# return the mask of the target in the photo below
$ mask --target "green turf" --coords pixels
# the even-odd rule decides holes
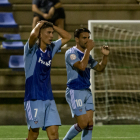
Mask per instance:
[[[140,140],[140,125],[105,125],[103,126],[95,126],[93,132],[92,139],[95,140]],[[25,140],[25,139],[27,136],[27,126],[0,126],[0,140]],[[70,127],[71,126],[66,125],[59,127],[59,132],[60,140],[62,140],[62,139]],[[47,135],[45,131],[40,130],[40,134],[38,138],[38,140],[48,140]],[[80,140],[80,134],[73,139],[74,140]]]

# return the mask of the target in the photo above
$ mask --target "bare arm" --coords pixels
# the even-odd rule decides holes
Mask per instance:
[[[35,43],[38,38],[40,29],[44,23],[46,21],[41,21],[37,23],[37,24],[31,32],[30,34],[29,41],[29,47],[31,48]]]
[[[56,9],[61,8],[62,7],[62,3],[60,2],[59,2],[55,4],[54,7]]]
[[[37,5],[33,4],[32,5],[32,11],[39,14],[39,15],[43,16],[44,13],[38,9]]]
[[[104,54],[102,61],[95,66],[94,69],[99,72],[100,72],[104,71],[105,67],[106,67],[107,63],[108,56],[105,56]]]
[[[40,8],[36,7],[38,6],[34,4],[32,6],[32,11],[39,14],[40,15],[45,19],[49,19],[49,15],[46,13],[44,13],[38,9]]]
[[[97,64],[94,68],[95,70],[101,72],[102,70],[103,72],[107,64],[109,52],[109,47],[107,46],[103,46],[101,50],[102,50],[102,52],[104,55],[100,63]]]
[[[90,52],[93,48],[94,46],[94,42],[91,40],[89,40],[87,44],[87,48],[86,49],[83,57],[81,61],[76,62],[73,66],[83,71],[85,71],[86,68],[89,60]]]
[[[61,40],[62,44],[61,46],[63,46],[65,44],[71,39],[71,35],[66,31],[61,28],[54,25],[53,26],[54,30],[61,36]]]
[[[62,7],[62,3],[60,2],[56,3],[53,7],[51,7],[48,13],[48,18],[47,16],[48,19],[52,18],[53,14],[54,16],[55,10],[56,9],[61,8]]]

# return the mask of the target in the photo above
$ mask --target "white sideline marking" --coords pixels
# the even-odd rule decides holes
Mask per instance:
[[[94,139],[140,139],[140,137],[91,137]],[[0,138],[0,140],[20,140],[18,139],[22,140],[25,140],[27,138]],[[46,138],[37,138],[39,139],[46,140]],[[64,138],[60,137],[59,140],[60,138],[60,140]],[[75,137],[78,138],[82,138],[80,137]]]

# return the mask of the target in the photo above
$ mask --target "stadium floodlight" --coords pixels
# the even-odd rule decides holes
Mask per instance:
[[[139,111],[140,107],[140,20],[88,20],[88,27],[91,32],[91,39],[93,39],[95,43],[95,48],[90,52],[94,59],[100,61],[102,57],[100,49],[103,44],[107,43],[110,48],[110,53],[107,66],[104,72],[100,73],[95,71],[91,71],[91,88],[93,95],[93,99],[95,107],[94,123],[102,122],[103,123],[132,123],[140,123],[140,115]]]

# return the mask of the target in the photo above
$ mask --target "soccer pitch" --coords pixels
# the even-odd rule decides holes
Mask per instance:
[[[94,140],[140,140],[140,125],[105,125],[101,126],[95,126],[93,130],[93,133],[92,138]],[[25,139],[27,136],[27,126],[0,126],[0,140],[25,140]],[[64,125],[59,128],[59,132],[60,140],[62,140],[66,133],[69,129],[72,126],[68,125]],[[39,140],[48,140],[46,132],[40,129],[40,133],[38,139]],[[73,140],[80,140],[80,134],[76,136]]]

